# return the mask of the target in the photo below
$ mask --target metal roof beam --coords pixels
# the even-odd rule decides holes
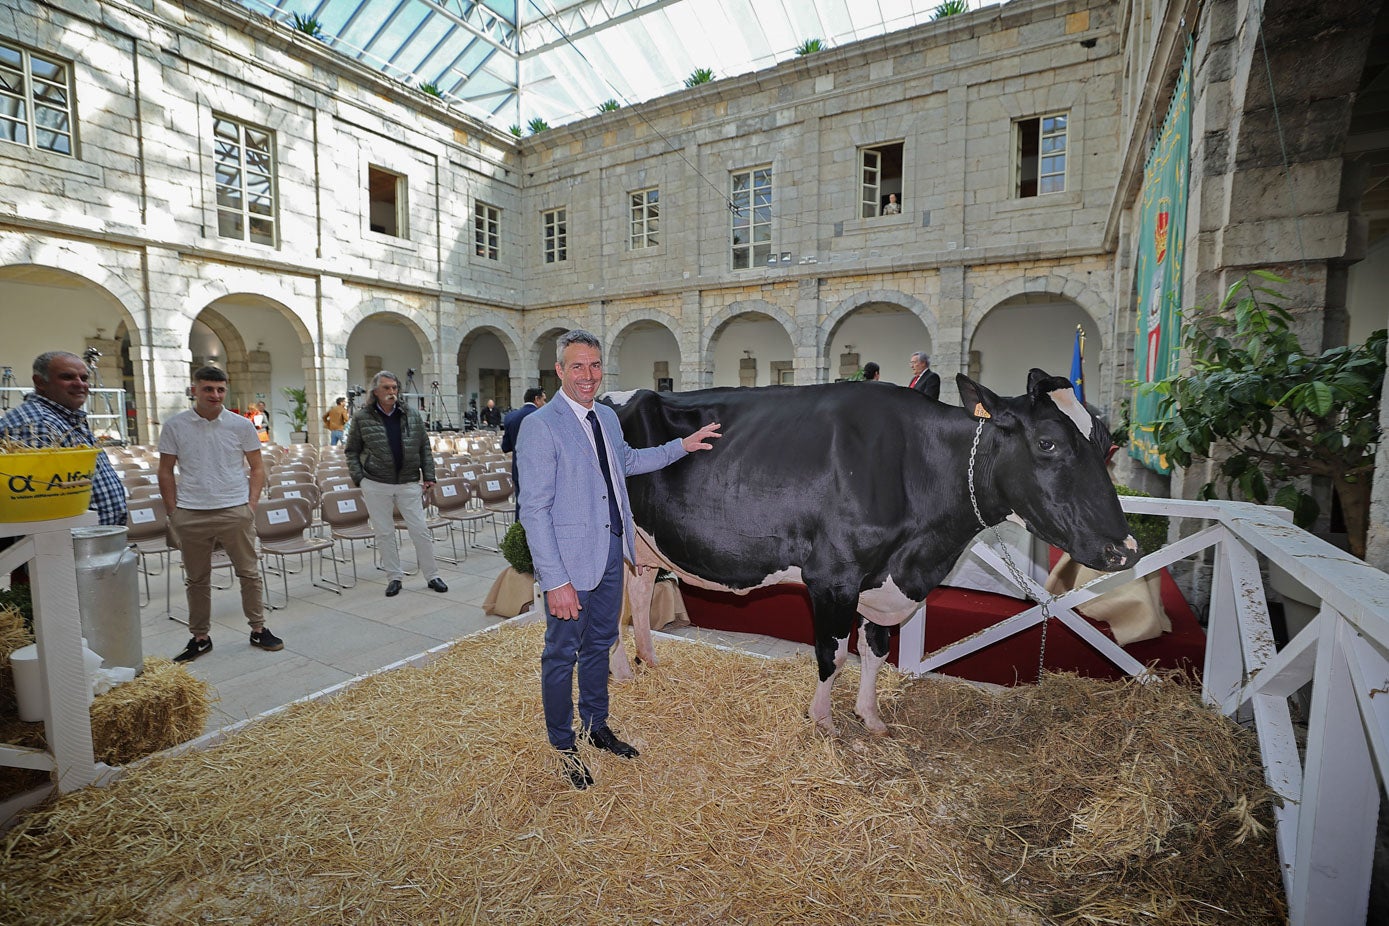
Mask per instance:
[[[587,0],[561,11],[531,20],[525,27],[520,37],[521,58],[529,58],[583,37],[605,30],[664,7],[684,2],[684,0],[623,0],[630,9],[616,16],[596,17],[591,22],[589,14],[596,10],[605,13],[615,5],[612,0]],[[532,34],[545,43],[532,48],[527,46]],[[537,6],[540,0],[523,0],[533,6]]]

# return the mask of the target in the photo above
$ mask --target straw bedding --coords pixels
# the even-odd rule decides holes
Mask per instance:
[[[331,699],[294,707],[208,751],[153,758],[110,788],[67,795],[7,837],[0,860],[0,921],[9,923],[504,924],[803,924],[1275,923],[1283,920],[1276,858],[1267,830],[1268,800],[1248,736],[1202,708],[1183,685],[1140,686],[1050,676],[1040,689],[993,692],[942,679],[910,681],[885,670],[880,688],[893,739],[868,738],[850,715],[857,674],[846,668],[834,705],[841,736],[822,737],[803,716],[814,674],[809,659],[773,662],[670,641],[658,644],[664,665],[613,691],[613,726],[643,752],[633,763],[583,747],[598,783],[586,792],[570,791],[544,738],[537,676],[542,627],[533,625],[470,638],[430,666],[380,674]]]

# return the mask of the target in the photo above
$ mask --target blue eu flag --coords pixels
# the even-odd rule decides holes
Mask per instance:
[[[1070,375],[1076,397],[1081,403],[1085,403],[1083,364],[1084,344],[1085,338],[1083,328],[1078,325],[1076,331]]]

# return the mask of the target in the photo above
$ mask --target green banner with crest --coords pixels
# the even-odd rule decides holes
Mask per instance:
[[[1167,115],[1145,168],[1138,236],[1138,251],[1135,280],[1137,309],[1134,378],[1140,382],[1155,382],[1175,373],[1179,360],[1182,277],[1181,273],[1186,224],[1190,135],[1190,90],[1191,46],[1189,42]],[[1137,394],[1132,401],[1129,454],[1150,469],[1166,475],[1172,469],[1164,456],[1159,453],[1154,435],[1158,414],[1159,396]]]

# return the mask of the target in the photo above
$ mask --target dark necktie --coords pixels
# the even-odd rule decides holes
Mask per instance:
[[[616,536],[621,536],[623,532],[623,519],[617,502],[602,430],[595,411],[590,409],[586,416],[593,433],[599,465],[606,484],[611,533]]]

